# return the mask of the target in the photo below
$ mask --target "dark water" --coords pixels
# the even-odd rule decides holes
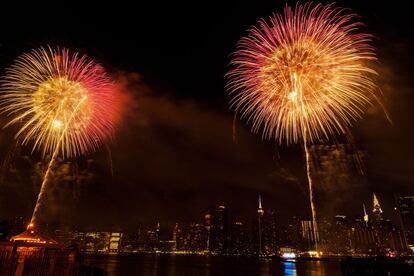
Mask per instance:
[[[203,275],[207,276],[214,275],[304,275],[313,275],[317,276],[321,275],[342,275],[340,268],[340,263],[336,261],[302,261],[294,263],[290,262],[283,262],[268,260],[260,260],[253,258],[243,258],[227,257],[205,256],[159,255],[125,255],[123,256],[85,256],[83,260],[84,264],[100,268],[106,271],[107,275],[141,275],[145,276],[150,275],[169,275],[173,276],[190,275]]]

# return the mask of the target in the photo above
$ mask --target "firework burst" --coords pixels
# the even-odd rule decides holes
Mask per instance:
[[[358,32],[361,23],[352,21],[357,16],[348,13],[343,9],[308,3],[304,5],[297,5],[293,11],[288,5],[283,14],[273,15],[267,20],[260,20],[257,25],[251,28],[248,35],[241,39],[231,62],[233,68],[228,74],[228,89],[232,96],[232,106],[252,123],[253,132],[263,131],[263,137],[269,139],[275,138],[279,143],[298,143],[302,138],[310,142],[344,133],[353,121],[362,116],[366,109],[376,98],[376,88],[373,78],[376,72],[367,65],[367,61],[376,60],[375,53],[370,45],[371,35]]]
[[[101,66],[85,56],[81,56],[77,53],[70,53],[68,49],[53,49],[49,47],[35,50],[21,55],[7,71],[2,83],[0,94],[0,111],[7,114],[11,119],[7,125],[16,124],[21,127],[15,136],[25,144],[33,140],[33,150],[40,149],[44,155],[51,154],[56,150],[64,157],[77,156],[89,151],[97,149],[102,142],[110,136],[114,127],[114,121],[116,113],[112,82]]]

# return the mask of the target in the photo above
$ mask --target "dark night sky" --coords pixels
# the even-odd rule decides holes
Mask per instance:
[[[232,141],[232,126],[233,114],[228,108],[228,97],[224,88],[230,53],[234,51],[236,42],[258,19],[283,10],[285,1],[229,1],[195,1],[191,4],[172,1],[167,4],[155,1],[150,4],[127,4],[116,0],[90,7],[62,0],[59,6],[38,4],[34,7],[3,8],[0,12],[0,65],[3,70],[20,53],[42,45],[65,46],[94,57],[105,66],[122,88],[127,98],[123,120],[109,145],[112,155],[112,159],[104,146],[100,152],[75,160],[68,160],[73,164],[61,184],[57,183],[49,205],[50,221],[84,227],[119,227],[133,226],[137,223],[200,221],[203,213],[221,204],[229,206],[232,219],[248,220],[255,210],[258,193],[263,194],[265,208],[275,209],[282,219],[294,215],[309,215],[307,200],[303,153],[299,146],[277,147],[273,142],[262,142],[260,136],[251,134],[248,126],[241,122],[236,123],[237,144]],[[337,212],[356,216],[363,203],[370,205],[372,192],[376,192],[384,206],[385,216],[393,217],[393,194],[399,192],[414,193],[414,152],[412,144],[414,108],[412,53],[413,39],[410,10],[405,1],[386,2],[357,0],[337,2],[339,6],[349,7],[361,16],[367,26],[365,30],[374,34],[378,57],[379,84],[386,98],[385,104],[393,120],[393,125],[389,124],[382,113],[375,109],[370,110],[364,120],[356,124],[353,130],[358,148],[367,152],[367,178],[362,182],[345,189],[340,205],[334,204],[337,198],[317,203],[325,206],[336,205]],[[19,215],[29,216],[36,197],[39,184],[33,173],[34,164],[41,159],[37,155],[27,157],[28,147],[14,146],[10,130],[3,130],[0,136],[0,156],[2,160],[9,154],[7,166],[19,169],[19,177],[0,183],[0,217]],[[70,175],[86,179],[75,184]],[[110,174],[110,158],[114,174]]]

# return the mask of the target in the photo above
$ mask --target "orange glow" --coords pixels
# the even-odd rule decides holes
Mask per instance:
[[[233,67],[228,74],[229,82],[227,87],[232,97],[232,107],[251,124],[254,132],[261,132],[265,139],[274,139],[280,143],[299,143],[306,138],[308,143],[331,138],[339,134],[347,134],[348,128],[367,111],[367,107],[378,101],[377,88],[375,82],[376,71],[370,67],[370,62],[376,60],[375,52],[370,44],[371,35],[358,31],[362,24],[354,20],[356,16],[332,5],[306,3],[293,8],[286,6],[284,14],[272,15],[268,20],[262,19],[239,42],[231,63]]]

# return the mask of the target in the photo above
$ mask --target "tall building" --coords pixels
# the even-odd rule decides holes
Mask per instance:
[[[212,216],[209,211],[204,217],[204,224],[206,231],[206,236],[207,234],[206,241],[205,251],[209,252],[213,250],[213,245],[214,243],[212,241],[213,236]]]
[[[378,198],[374,193],[373,198],[373,207],[372,214],[369,219],[364,205],[363,207],[364,211],[363,218],[358,219],[352,226],[350,231],[352,252],[358,254],[367,254],[372,255],[387,254],[391,251],[392,252],[402,253],[407,251],[407,244],[402,229],[393,225],[390,220],[383,217],[383,211]],[[403,198],[397,196],[396,198],[398,207],[402,206],[403,211],[407,207],[404,202]]]
[[[350,230],[350,238],[351,252],[355,254],[373,254],[378,251],[377,248],[378,243],[378,239],[376,234],[373,228],[366,223],[363,219],[357,219],[352,223]]]
[[[131,252],[135,252],[139,251],[140,247],[141,232],[140,228],[139,228],[134,231],[131,231],[123,233],[122,238],[122,251],[125,252],[129,253]]]
[[[285,223],[279,227],[278,228],[278,243],[280,247],[289,248],[299,249],[303,244],[302,233],[302,226],[301,221],[302,221],[300,217],[295,216],[291,218]]]
[[[328,245],[331,252],[338,254],[348,254],[351,250],[351,240],[349,223],[347,217],[343,215],[336,215],[333,222],[331,232],[330,230],[329,236],[330,236]]]
[[[414,196],[402,195],[396,195],[396,203],[402,229],[406,242],[409,248],[414,252]]]
[[[373,197],[373,211],[372,209],[373,217],[373,223],[377,225],[381,223],[383,219],[382,214],[383,212],[380,205],[379,201],[377,197],[374,192]]]
[[[173,239],[174,243],[173,247],[173,251],[177,251],[178,249],[178,241],[180,232],[179,225],[180,224],[176,223],[173,230]]]
[[[189,240],[189,246],[188,250],[192,252],[201,252],[205,251],[207,237],[207,233],[205,228],[203,224],[194,223],[190,225],[190,230],[188,234]]]
[[[231,241],[230,252],[235,255],[244,255],[249,254],[249,245],[248,230],[247,228],[243,223],[238,221],[231,225]]]
[[[160,223],[158,222],[155,229],[154,230],[150,229],[147,230],[145,234],[144,249],[147,251],[158,251],[159,244],[160,238]]]
[[[258,233],[257,231],[258,239],[258,254],[261,255],[263,254],[263,223],[264,211],[262,207],[261,196],[259,193],[258,204],[257,217],[258,229],[257,227]]]
[[[111,232],[110,234],[109,241],[108,252],[114,254],[115,254],[119,253],[121,242],[122,237],[122,233],[118,232]]]
[[[228,244],[229,236],[228,225],[229,227],[228,218],[228,212],[227,208],[223,205],[222,205],[218,207],[215,224],[216,223],[215,227],[216,233],[216,249],[219,253],[224,254],[228,253]]]
[[[89,253],[108,253],[110,246],[109,247],[110,237],[111,233],[107,232],[87,232],[84,237],[83,242],[83,244],[81,244],[81,249]]]
[[[264,214],[262,226],[262,244],[264,252],[269,255],[270,254],[272,255],[278,253],[279,246],[278,239],[278,232],[277,223],[276,212],[272,210],[267,210]]]

